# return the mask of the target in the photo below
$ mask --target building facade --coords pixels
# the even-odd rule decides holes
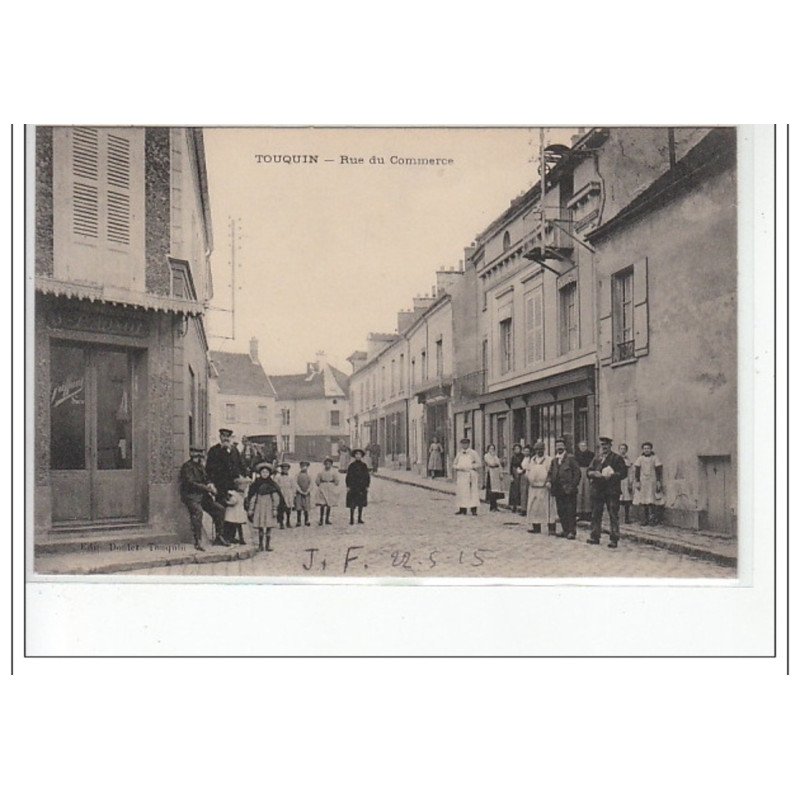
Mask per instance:
[[[188,536],[188,518],[180,503],[176,476],[192,445],[204,445],[208,437],[208,366],[204,311],[212,292],[208,258],[213,244],[202,131],[194,129],[159,128],[36,127],[35,134],[35,362],[36,425],[34,463],[34,517],[37,544],[74,532],[121,532],[141,528]]]
[[[317,353],[316,360],[308,363],[305,374],[271,375],[270,380],[276,391],[276,411],[278,426],[278,449],[282,456],[298,460],[320,461],[327,456],[336,456],[341,442],[349,443],[348,419],[349,415],[349,377],[328,363],[323,353]]]
[[[612,131],[598,158],[608,191],[616,199],[601,223],[587,237],[596,250],[599,333],[599,376],[600,426],[619,442],[628,442],[634,459],[642,441],[651,441],[664,466],[665,520],[677,526],[733,534],[736,529],[737,483],[737,277],[736,133],[735,129],[648,130],[649,148],[638,140],[638,152],[631,147],[631,131]],[[648,166],[647,187],[637,182],[642,163]]]
[[[235,438],[240,442],[245,436],[255,443],[266,446],[266,452],[273,452],[279,439],[276,392],[260,361],[258,341],[252,337],[249,353],[211,352],[211,421],[209,427],[209,446],[217,441],[218,430],[223,427],[233,429]]]

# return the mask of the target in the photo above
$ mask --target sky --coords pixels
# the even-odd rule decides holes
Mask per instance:
[[[398,310],[411,307],[414,296],[430,293],[437,268],[457,267],[466,246],[538,178],[539,130],[532,128],[398,128],[390,129],[253,128],[204,130],[214,242],[211,260],[215,293],[209,318],[210,348],[247,353],[251,336],[258,338],[260,360],[270,374],[302,372],[318,351],[324,351],[329,362],[349,374],[351,369],[346,359],[354,350],[365,349],[369,331],[394,332]],[[235,297],[232,293],[230,218],[239,224]],[[452,164],[429,166],[391,164],[390,157],[452,159]],[[575,129],[548,129],[545,143],[568,143]],[[275,163],[275,156],[317,156],[317,163]],[[342,163],[342,158],[363,159],[363,163]],[[369,162],[372,156],[385,159],[383,164]]]

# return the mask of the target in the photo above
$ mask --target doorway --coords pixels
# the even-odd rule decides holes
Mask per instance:
[[[52,342],[51,348],[50,393],[50,465],[52,488],[52,523],[57,527],[109,522],[138,522],[144,518],[141,476],[142,449],[134,431],[141,429],[141,401],[137,376],[139,360],[136,351],[63,342]]]
[[[735,489],[730,456],[701,456],[703,483],[707,506],[705,528],[727,534],[733,534],[733,506]]]

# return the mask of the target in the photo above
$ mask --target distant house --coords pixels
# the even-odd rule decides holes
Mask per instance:
[[[258,340],[254,338],[250,341],[250,353],[237,353],[218,351],[211,351],[211,390],[209,444],[216,442],[219,428],[227,427],[233,430],[237,442],[244,436],[256,443],[265,444],[270,448],[277,442],[278,424],[276,413],[276,393],[273,385],[260,363],[258,349]]]
[[[318,353],[316,361],[307,363],[306,373],[283,375],[271,375],[270,380],[277,394],[276,407],[278,427],[278,448],[282,453],[290,455],[295,459],[320,460],[328,455],[336,455],[339,443],[343,438],[349,445],[348,419],[349,413],[348,408],[349,376],[328,364],[323,353]]]

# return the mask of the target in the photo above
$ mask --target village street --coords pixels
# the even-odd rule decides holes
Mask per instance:
[[[373,479],[363,525],[349,525],[349,511],[341,505],[332,511],[332,525],[319,527],[318,518],[312,511],[311,526],[273,531],[271,553],[257,553],[253,558],[213,563],[180,565],[142,570],[130,574],[161,576],[222,576],[231,577],[286,576],[326,578],[429,578],[434,577],[511,578],[625,577],[636,578],[735,578],[735,569],[622,539],[616,551],[606,548],[607,536],[599,548],[587,545],[588,527],[579,527],[577,541],[527,533],[524,519],[504,510],[491,514],[483,503],[476,517],[455,516],[453,496],[377,478]]]

